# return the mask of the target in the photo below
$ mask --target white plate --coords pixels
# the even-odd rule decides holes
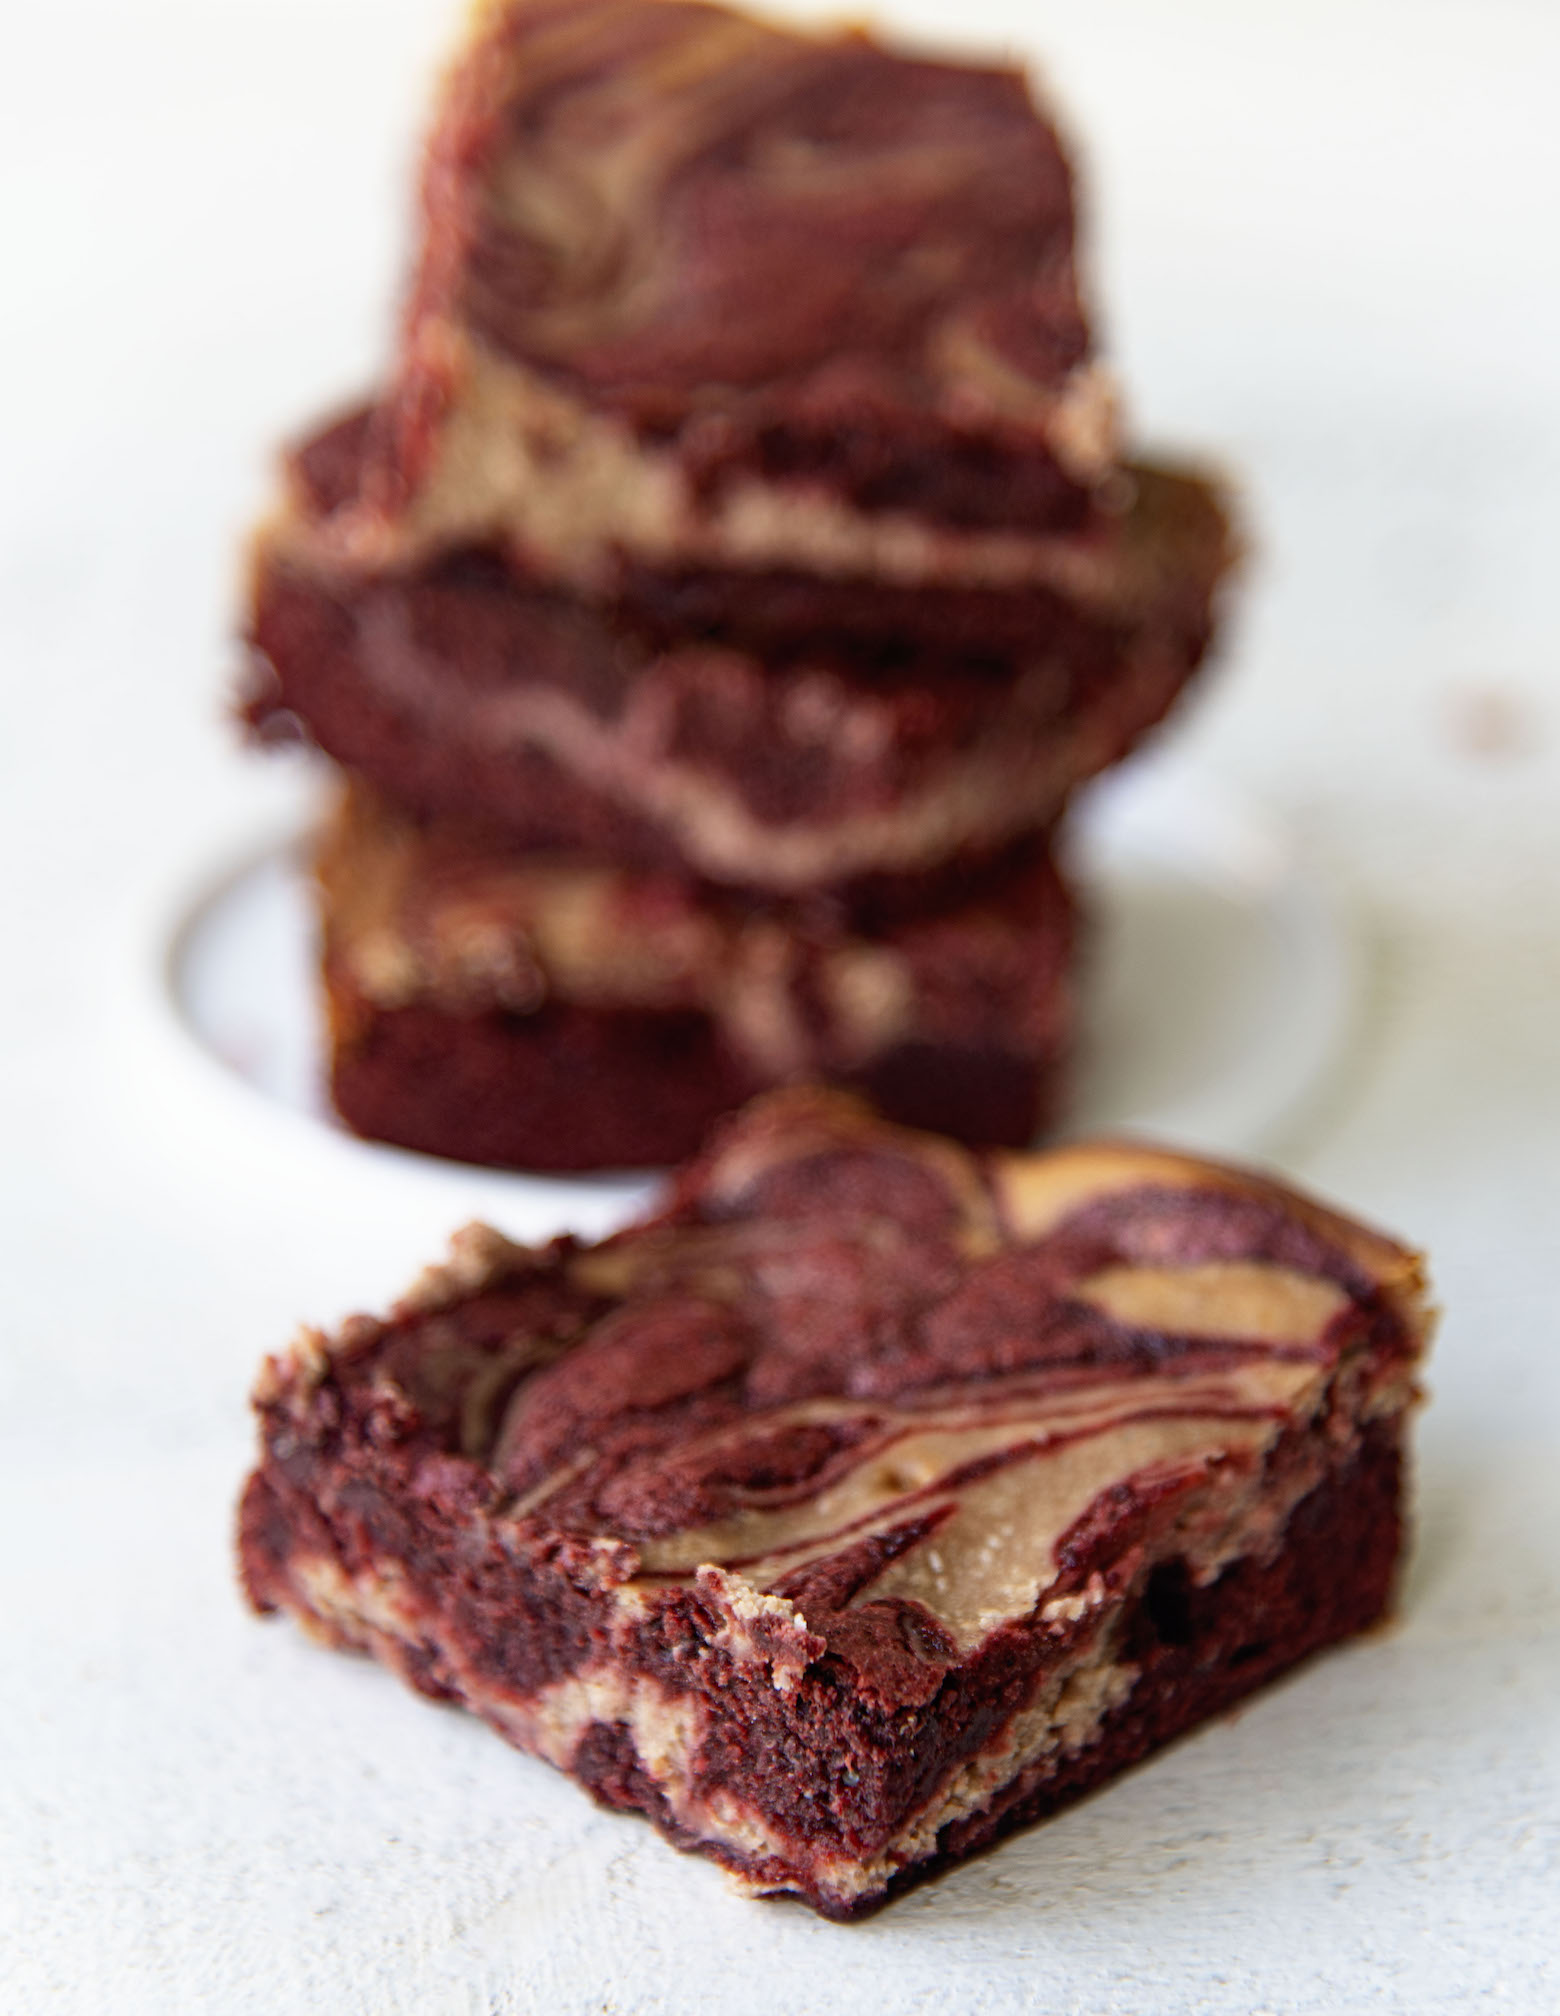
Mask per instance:
[[[1087,795],[1070,844],[1092,911],[1083,975],[1083,1044],[1069,1131],[1148,1134],[1212,1153],[1257,1154],[1272,1148],[1326,1075],[1344,1042],[1354,990],[1353,949],[1320,870],[1274,824],[1171,760],[1132,765]],[[173,1011],[187,1037],[251,1092],[320,1137],[347,1146],[323,1095],[323,1053],[313,977],[314,935],[299,845],[284,841],[255,850],[185,907],[173,935],[166,968]],[[371,1144],[351,1142],[356,1154],[403,1167],[407,1181],[448,1180],[447,1164]],[[484,1172],[481,1183],[500,1200],[526,1193],[534,1209],[543,1180]],[[581,1184],[544,1185],[577,1206]],[[624,1178],[606,1186],[627,1200]]]
[[[1075,813],[1074,858],[1095,913],[1083,984],[1083,1041],[1069,1131],[1143,1133],[1210,1153],[1236,1156],[1274,1151],[1304,1116],[1342,1056],[1359,991],[1358,946],[1324,868],[1279,824],[1179,761],[1152,759],[1128,766],[1090,790]]]

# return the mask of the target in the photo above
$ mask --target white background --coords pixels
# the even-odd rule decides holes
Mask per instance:
[[[1430,1246],[1447,1314],[1421,1439],[1418,1544],[1399,1625],[1295,1678],[1070,1815],[853,1929],[729,1897],[717,1876],[381,1674],[246,1617],[231,1585],[229,1515],[250,1439],[243,1398],[256,1363],[296,1322],[383,1303],[466,1213],[463,1186],[301,1129],[181,1054],[157,995],[167,920],[235,844],[296,809],[300,780],[237,752],[223,717],[240,529],[261,500],[271,440],[371,378],[387,338],[417,112],[454,0],[57,0],[0,16],[0,1311],[0,2008],[104,2012],[645,2010],[1554,2011],[1560,1994],[1560,641],[1552,559],[1560,533],[1560,9],[1518,0],[1115,0],[903,5],[906,24],[1040,52],[1085,151],[1108,326],[1145,437],[1209,447],[1243,477],[1254,536],[1248,599],[1223,669],[1181,731],[1197,758],[1300,825],[1350,892],[1371,954],[1368,997],[1349,1059],[1283,1152],[1292,1173]],[[508,1229],[536,1234],[557,1216],[517,1194]],[[593,1230],[615,1200],[581,1187],[568,1215]]]

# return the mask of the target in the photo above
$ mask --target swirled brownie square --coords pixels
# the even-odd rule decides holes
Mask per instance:
[[[696,0],[485,0],[437,103],[425,152],[419,242],[395,369],[372,432],[364,496],[338,527],[343,553],[362,565],[404,564],[442,548],[498,540],[529,570],[599,586],[625,555],[664,565],[774,568],[905,581],[1021,581],[1043,556],[1047,536],[1085,523],[1115,474],[1112,388],[1095,359],[1075,271],[1073,178],[1054,131],[1020,72],[888,50],[863,33],[789,28]]]
[[[327,1642],[376,1654],[427,1695],[470,1705],[510,1741],[562,1767],[606,1804],[643,1813],[675,1844],[711,1855],[753,1892],[796,1894],[830,1916],[852,1916],[1067,1802],[1384,1611],[1399,1555],[1405,1433],[1429,1322],[1420,1263],[1406,1248],[1271,1180],[1154,1148],[1102,1144],[987,1155],[885,1125],[840,1094],[772,1094],[718,1131],[654,1216],[599,1244],[523,1248],[477,1228],[383,1320],[354,1319],[333,1339],[309,1331],[265,1370],[257,1390],[263,1451],[242,1503],[241,1568],[255,1606],[288,1611]]]
[[[765,1088],[811,1079],[863,1090],[888,1116],[985,1144],[1026,1145],[1056,1116],[1072,1027],[1073,904],[1042,833],[985,868],[776,902],[694,883],[681,874],[624,868],[593,858],[518,853],[452,822],[416,823],[357,783],[343,792],[316,849],[333,1104],[357,1133],[456,1159],[533,1169],[667,1166],[693,1152],[714,1120]]]
[[[316,436],[291,462],[291,503],[260,538],[254,562],[248,716],[263,731],[298,726],[327,754],[421,817],[479,815],[514,845],[583,851],[741,887],[790,893],[882,874],[919,874],[961,856],[990,855],[1055,820],[1073,788],[1125,754],[1174,704],[1208,648],[1233,544],[1218,491],[1195,475],[1140,467],[1128,479],[1132,501],[1109,534],[1053,542],[1054,575],[1018,590],[903,591],[803,577],[636,573],[601,601],[523,575],[491,548],[466,547],[404,571],[344,572],[327,555],[332,500],[361,482],[362,416]]]

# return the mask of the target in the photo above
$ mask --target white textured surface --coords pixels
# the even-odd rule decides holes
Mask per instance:
[[[445,9],[433,0],[193,0],[91,8],[59,2],[0,27],[0,190],[8,273],[0,428],[0,822],[0,1017],[0,1520],[0,2006],[6,2010],[440,2012],[731,2009],[1550,2012],[1560,2003],[1560,1460],[1560,660],[1550,559],[1560,521],[1558,17],[1538,0],[1290,0],[944,5],[942,17],[1042,46],[1091,149],[1112,320],[1147,431],[1215,446],[1247,476],[1262,555],[1229,671],[1184,732],[1195,754],[1302,823],[1350,887],[1374,961],[1369,1018],[1346,1069],[1285,1150],[1291,1171],[1430,1245],[1448,1315],[1421,1440],[1420,1542],[1399,1626],[1301,1675],[1060,1821],[852,1930],[728,1897],[718,1877],[376,1672],[246,1618],[231,1590],[227,1523],[249,1436],[241,1399],[257,1359],[298,1320],[379,1303],[434,1251],[481,1185],[301,1149],[259,1106],[172,1071],[137,1003],[162,903],[241,829],[292,811],[297,780],[238,758],[218,717],[235,535],[259,493],[264,442],[371,369],[391,281],[402,151]],[[590,1230],[614,1202],[581,1188],[572,1216]]]

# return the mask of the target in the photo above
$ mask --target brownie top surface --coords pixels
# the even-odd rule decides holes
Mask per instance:
[[[1087,348],[1071,272],[1072,188],[1058,141],[1016,71],[920,59],[883,48],[861,33],[804,33],[692,0],[510,0],[478,9],[475,33],[445,95],[429,157],[429,259],[443,263],[458,242],[461,271],[450,293],[458,318],[497,351],[566,378],[655,422],[657,394],[673,404],[712,384],[740,388],[793,379],[822,365],[867,387],[942,368],[936,350],[964,341],[1018,377],[1058,380]]]
[[[1311,1418],[1345,1365],[1357,1415],[1403,1405],[1426,1324],[1418,1260],[1405,1248],[1257,1175],[1130,1144],[1077,1145],[1038,1155],[982,1155],[882,1124],[844,1096],[805,1090],[770,1095],[736,1117],[674,1182],[659,1213],[596,1246],[521,1247],[472,1227],[383,1322],[355,1319],[331,1342],[312,1332],[266,1370],[257,1399],[264,1413],[299,1425],[328,1390],[330,1418],[367,1448],[397,1442],[437,1489],[457,1488],[539,1544],[562,1535],[592,1544],[622,1580],[658,1584],[715,1572],[812,1614],[898,1601],[963,1648],[1077,1582],[1116,1528],[1124,1544],[1145,1508],[1221,1471],[1250,1471],[1287,1427]]]
[[[725,1015],[742,1052],[772,1065],[776,1082],[802,1074],[820,1042],[835,1038],[866,1056],[924,1027],[928,1007],[939,1034],[958,1030],[971,1044],[1013,1029],[1022,1004],[1051,1003],[1063,983],[1072,940],[1073,904],[1043,835],[1000,860],[929,885],[897,908],[891,892],[851,907],[817,893],[797,903],[766,903],[701,886],[678,874],[627,869],[586,857],[517,852],[453,822],[412,823],[359,780],[350,780],[318,835],[314,859],[326,950],[366,998],[388,1009],[427,999],[454,1013],[535,1012],[549,999],[632,1009],[695,1007]]]

